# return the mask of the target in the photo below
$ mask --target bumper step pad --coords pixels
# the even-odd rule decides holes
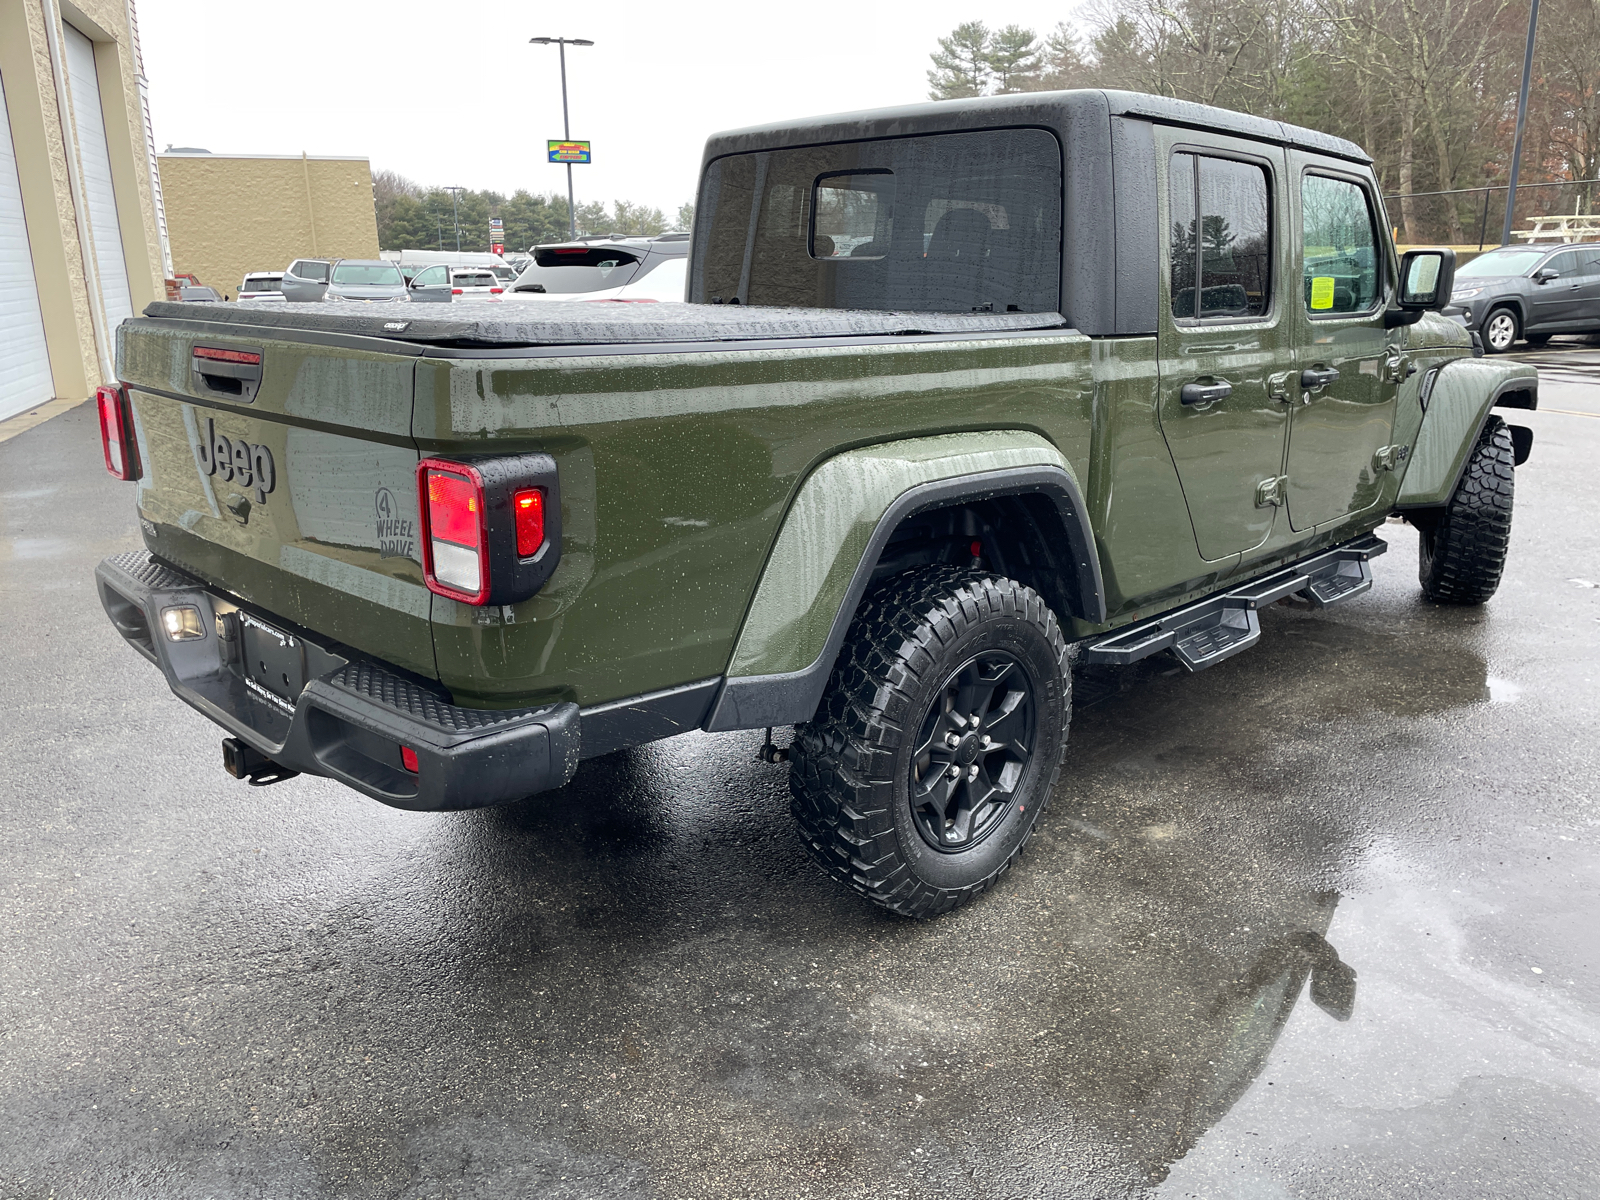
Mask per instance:
[[[1372,533],[1226,592],[1119,631],[1085,647],[1083,662],[1110,665],[1128,665],[1162,651],[1170,651],[1190,672],[1202,670],[1253,646],[1260,639],[1259,609],[1296,593],[1318,607],[1330,607],[1366,592],[1372,585],[1371,559],[1385,552],[1388,545]]]

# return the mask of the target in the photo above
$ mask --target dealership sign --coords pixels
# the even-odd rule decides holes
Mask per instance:
[[[548,139],[548,161],[552,163],[591,163],[591,143],[587,141],[565,141]]]

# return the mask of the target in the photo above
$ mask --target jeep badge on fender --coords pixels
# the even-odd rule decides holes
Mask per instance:
[[[275,465],[270,449],[262,444],[253,444],[240,439],[231,439],[225,434],[216,432],[214,418],[207,418],[199,449],[199,464],[207,475],[217,475],[244,488],[254,487],[256,504],[266,504],[266,496],[275,488]]]

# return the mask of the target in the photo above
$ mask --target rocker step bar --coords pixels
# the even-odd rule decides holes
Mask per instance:
[[[1260,638],[1258,610],[1296,592],[1318,607],[1330,607],[1370,590],[1373,579],[1369,561],[1388,550],[1385,542],[1372,533],[1226,592],[1134,625],[1088,645],[1083,662],[1125,666],[1167,649],[1191,672],[1207,668],[1254,645]]]

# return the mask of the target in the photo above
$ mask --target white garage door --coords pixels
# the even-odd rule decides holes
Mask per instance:
[[[23,209],[19,178],[3,87],[0,79],[0,420],[53,398],[53,388]]]
[[[75,131],[83,170],[83,183],[96,264],[109,329],[114,327],[133,312],[114,193],[106,132],[91,40],[69,25],[65,27],[66,53]]]

